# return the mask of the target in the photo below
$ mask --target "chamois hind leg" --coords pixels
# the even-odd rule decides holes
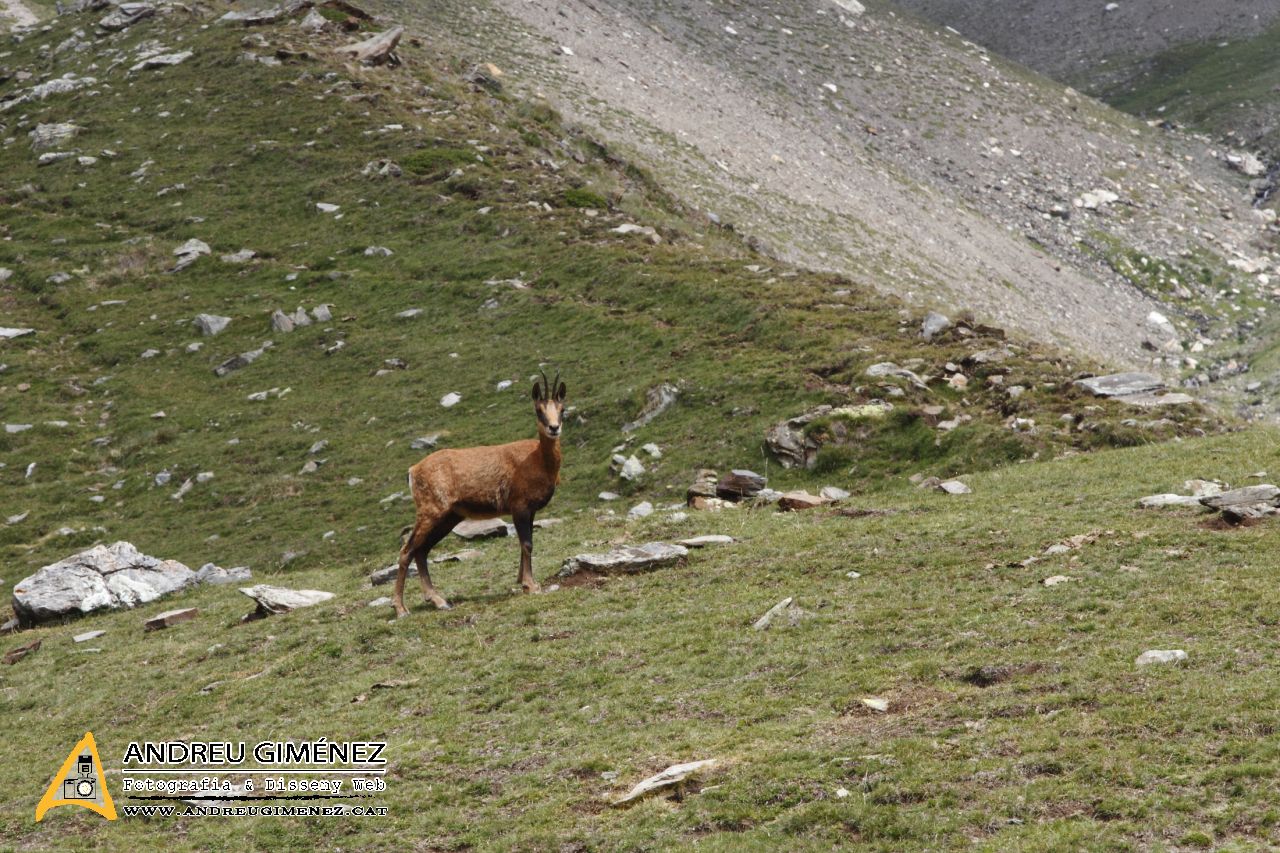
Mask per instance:
[[[513,515],[513,522],[519,539],[521,552],[519,582],[526,593],[536,593],[541,591],[541,587],[534,578],[532,570],[532,557],[533,545],[532,541],[533,523],[533,514]]]
[[[451,609],[451,605],[435,590],[430,578],[428,557],[430,550],[452,531],[455,526],[462,520],[460,516],[450,513],[436,523],[427,533],[423,541],[414,551],[414,556],[418,569],[418,576],[425,598],[439,609],[444,610]]]
[[[398,560],[398,566],[393,595],[393,604],[397,618],[401,618],[408,615],[408,611],[403,602],[403,594],[409,563],[419,544],[425,537],[426,531],[430,528],[424,524],[424,519],[419,518],[409,530],[408,536],[402,536],[402,545]]]

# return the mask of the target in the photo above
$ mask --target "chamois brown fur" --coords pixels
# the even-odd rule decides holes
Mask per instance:
[[[427,599],[441,609],[449,609],[449,603],[433,588],[428,570],[428,552],[464,519],[486,519],[510,515],[522,548],[519,581],[525,592],[541,591],[532,574],[532,534],[534,515],[550,502],[558,483],[561,460],[560,437],[566,387],[557,378],[549,384],[543,374],[541,386],[535,383],[532,393],[539,438],[498,445],[442,450],[432,453],[409,469],[409,483],[416,509],[415,523],[408,531],[401,548],[393,600],[397,616],[408,615],[402,599],[410,559],[416,561],[419,579]]]

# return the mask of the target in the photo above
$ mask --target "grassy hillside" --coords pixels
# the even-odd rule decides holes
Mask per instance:
[[[650,179],[546,109],[464,81],[471,63],[406,42],[401,69],[347,68],[328,51],[339,38],[210,26],[177,10],[76,51],[50,52],[88,20],[67,18],[11,47],[5,66],[44,76],[93,75],[97,83],[0,113],[0,258],[3,325],[36,328],[37,334],[0,343],[2,422],[32,428],[0,435],[1,518],[0,547],[6,585],[93,542],[129,539],[145,552],[186,562],[251,566],[259,580],[338,593],[326,606],[241,626],[249,601],[228,587],[7,637],[7,647],[42,638],[39,652],[0,672],[0,726],[4,848],[170,846],[188,848],[614,849],[681,845],[814,847],[861,840],[887,849],[980,839],[1002,849],[1160,838],[1175,843],[1263,836],[1273,780],[1262,745],[1226,734],[1270,727],[1271,527],[1219,532],[1131,510],[1132,499],[1200,475],[1235,479],[1274,464],[1275,436],[1266,431],[1156,445],[1223,426],[1201,410],[1154,414],[1082,397],[1070,380],[1092,366],[974,324],[925,344],[917,315],[862,283],[790,269],[748,252],[732,234],[691,218]],[[415,437],[436,433],[446,447],[532,436],[528,383],[540,364],[562,371],[570,392],[563,487],[548,512],[567,521],[537,534],[536,575],[545,581],[568,555],[613,544],[722,531],[743,541],[662,573],[513,597],[517,555],[511,542],[487,543],[474,561],[438,567],[435,580],[459,610],[444,615],[414,604],[411,618],[393,623],[364,578],[391,560],[412,508],[399,497]],[[130,739],[387,738],[392,762],[385,821],[273,819],[103,823],[63,808],[36,827],[29,818],[54,766],[90,727],[111,768]],[[703,466],[767,471],[772,486],[851,486],[861,517],[742,510],[625,522],[594,497],[605,488],[668,504]],[[763,429],[814,404],[880,399],[895,404],[890,418],[852,425],[852,441],[822,456],[817,472],[783,471],[762,450]],[[724,757],[714,790],[617,813],[600,799],[673,762]],[[652,440],[664,453],[637,485],[621,482],[607,464],[652,386],[679,385],[679,402],[631,438],[627,453]],[[53,120],[84,128],[59,149],[98,159],[38,165],[26,133]],[[1101,529],[1078,563],[1013,566],[1054,541]],[[1131,659],[1145,647],[1188,647],[1192,666],[1133,678]],[[965,474],[977,494],[957,499],[915,491],[904,474]],[[331,304],[333,319],[283,334],[270,329],[270,311]],[[758,634],[749,623],[787,594],[815,617]],[[198,621],[144,636],[141,620],[178,604],[200,607]],[[928,388],[865,377],[866,367],[890,360],[929,378]],[[168,69],[128,71],[156,43],[194,56]],[[977,665],[1012,666],[1011,676],[982,689],[964,678]],[[194,237],[213,252],[174,273],[174,249]],[[191,323],[199,312],[232,317],[222,334],[203,338]],[[214,366],[273,341],[250,366],[217,378]],[[89,654],[69,638],[92,627],[108,630]],[[628,222],[656,228],[660,242],[612,230]],[[859,697],[887,697],[888,715],[864,714]],[[380,159],[399,164],[400,178],[362,174]],[[1009,345],[1005,361],[974,363],[973,353]],[[1079,581],[1047,590],[1037,581],[1060,572]],[[963,415],[972,420],[946,434],[935,423]],[[244,248],[257,254],[245,264],[220,259]],[[1014,433],[1010,418],[1035,419],[1036,429]],[[243,56],[283,56],[276,67]]]
[[[1274,51],[1280,28],[1274,26],[1265,33],[1249,38],[1203,42],[1171,49],[1136,64],[1115,83],[1100,93],[1111,105],[1142,116],[1165,118],[1219,136],[1230,135],[1241,145],[1266,151],[1272,160],[1280,155],[1280,126],[1275,117],[1276,88],[1280,83],[1280,60]]]

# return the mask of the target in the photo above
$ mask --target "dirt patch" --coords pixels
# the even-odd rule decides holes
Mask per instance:
[[[1205,530],[1216,531],[1229,531],[1252,527],[1262,523],[1267,519],[1259,518],[1244,518],[1237,520],[1232,520],[1223,515],[1215,515],[1198,523],[1198,527]]]
[[[603,585],[608,579],[605,575],[584,569],[555,581],[564,589],[575,588],[597,588]]]
[[[1029,662],[1023,664],[975,666],[958,676],[959,680],[972,685],[984,688],[1000,683],[1015,677],[1027,675],[1046,670],[1053,671],[1055,668],[1040,662]]]

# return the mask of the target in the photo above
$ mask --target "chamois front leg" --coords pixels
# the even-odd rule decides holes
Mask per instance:
[[[513,520],[519,540],[521,552],[519,582],[526,593],[536,593],[541,592],[541,588],[534,578],[532,570],[532,559],[533,545],[532,541],[533,525],[533,513],[513,515]]]

